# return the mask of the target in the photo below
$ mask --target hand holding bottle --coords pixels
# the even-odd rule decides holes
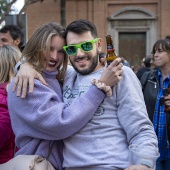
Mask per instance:
[[[100,78],[100,81],[105,83],[108,86],[113,86],[119,82],[121,80],[123,71],[122,69],[123,65],[121,61],[121,58],[117,57],[119,58],[117,58],[111,63],[110,64],[107,68],[105,68]]]

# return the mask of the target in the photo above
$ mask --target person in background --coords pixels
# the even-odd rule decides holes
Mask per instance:
[[[139,66],[137,65],[133,65],[135,66],[131,66],[132,71],[136,74],[138,72],[139,68]]]
[[[39,155],[45,158],[47,157],[51,143],[54,143],[51,153],[48,159],[56,169],[62,170],[63,152],[63,144],[62,139],[66,138],[80,130],[90,120],[100,104],[111,89],[110,86],[115,85],[121,78],[123,64],[120,62],[120,58],[114,61],[109,67],[105,69],[100,77],[100,82],[98,87],[89,82],[91,86],[88,91],[83,93],[71,94],[67,97],[71,97],[73,100],[72,104],[66,105],[63,101],[61,88],[64,82],[64,79],[69,79],[74,76],[74,71],[72,67],[67,65],[68,57],[64,52],[63,47],[65,44],[65,29],[60,24],[51,22],[43,25],[37,29],[27,43],[22,53],[22,58],[34,67],[45,79],[49,86],[42,84],[39,80],[35,79],[35,87],[33,93],[28,93],[25,99],[16,96],[16,93],[12,92],[12,88],[15,80],[15,77],[9,87],[8,94],[8,105],[13,129],[16,139],[16,144],[19,150],[15,155]],[[85,48],[90,48],[90,42],[84,45]],[[70,87],[67,88],[69,94]]]
[[[145,58],[146,57],[142,58],[141,62],[141,66],[139,67],[145,67],[144,60],[145,62]]]
[[[170,39],[170,35],[168,35],[164,38],[166,39]]]
[[[0,29],[0,46],[7,45],[12,45],[19,49],[21,51],[23,50],[24,46],[23,47],[24,43],[24,35],[20,28],[18,26],[14,25],[6,25]]]
[[[154,64],[153,54],[151,57],[150,64],[151,64],[150,68],[152,69],[156,69],[156,66]]]
[[[140,84],[136,76],[129,67],[123,67],[124,72],[123,72],[121,81],[113,87],[111,96],[106,96],[94,114],[91,120],[77,132],[69,137],[64,139],[64,150],[63,154],[64,158],[63,167],[67,170],[113,170],[124,169],[126,168],[130,170],[148,170],[152,168],[150,163],[154,160],[148,159],[145,162],[141,161],[136,165],[130,165],[129,160],[129,145],[138,145],[141,149],[146,146],[150,146],[149,155],[154,153],[158,154],[157,139],[152,124],[149,119],[147,113]],[[72,75],[66,78],[63,85],[63,99],[67,107],[74,103],[73,99],[81,97],[91,86],[91,81],[96,87],[100,83],[99,79],[105,67],[99,63],[99,54],[102,49],[102,42],[97,34],[97,30],[94,24],[87,20],[79,19],[69,24],[66,29],[66,39],[67,45],[63,47],[63,48],[69,57],[71,63],[75,70],[73,71]],[[22,82],[22,75],[27,76],[29,75],[26,67],[33,71],[33,68],[27,64],[22,64],[17,77],[21,86]],[[27,81],[24,80],[24,86],[27,85],[28,78]],[[36,72],[32,76],[33,79],[37,73]],[[81,114],[83,109],[79,110]]]
[[[126,60],[125,56],[121,56],[122,62],[124,66],[130,67],[130,65],[128,61]]]
[[[170,105],[170,95],[164,96],[164,89],[166,88],[170,88],[170,40],[168,39],[161,39],[157,41],[154,43],[152,51],[154,64],[156,67],[156,69],[151,70],[148,72],[144,73],[140,81],[141,81],[143,92],[148,114],[150,119],[153,123],[154,127],[158,140],[158,144],[159,148],[160,156],[157,161],[156,170],[169,170],[170,168],[170,144],[169,146],[170,138],[170,130],[169,123],[170,115],[164,111],[165,105]]]
[[[139,68],[139,69],[136,74],[139,80],[140,80],[142,76],[146,71],[150,71],[151,67],[151,61],[152,55],[147,55],[144,59],[143,61],[144,65],[143,67]]]
[[[106,58],[106,53],[104,52],[100,52],[99,55],[99,60],[100,62],[102,58]]]
[[[11,126],[11,122],[8,109],[7,102],[8,104],[7,97],[7,88],[8,84],[12,79],[12,78],[14,75],[14,68],[16,64],[20,59],[21,55],[20,51],[16,49],[16,48],[12,46],[8,46],[4,45],[5,46],[0,47],[0,164],[4,163],[8,161],[14,157],[15,143],[15,139],[13,131]]]

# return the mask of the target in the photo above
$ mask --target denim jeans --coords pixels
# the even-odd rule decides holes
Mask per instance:
[[[170,159],[165,160],[161,161],[160,161],[156,163],[156,170],[170,170]]]

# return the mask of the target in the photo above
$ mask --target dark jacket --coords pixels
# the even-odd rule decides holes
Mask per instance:
[[[144,73],[140,81],[141,81],[142,89],[144,96],[144,98],[148,114],[149,117],[152,122],[153,122],[153,120],[155,109],[156,103],[159,87],[159,83],[156,75],[157,75],[158,70],[151,70],[151,71]],[[168,115],[166,115],[166,126],[167,134],[167,138],[169,141],[170,143],[170,116]]]
[[[159,84],[157,78],[157,70],[150,70],[152,71],[145,72],[142,77],[140,81],[142,86],[142,90],[144,95],[144,98],[148,114],[151,121],[153,122],[153,118],[155,109],[156,102],[159,88]]]
[[[142,67],[137,71],[136,75],[138,78],[140,80],[144,73],[149,71],[152,70],[148,67]]]

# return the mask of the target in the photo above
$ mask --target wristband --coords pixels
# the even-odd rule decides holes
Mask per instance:
[[[20,68],[21,64],[25,63],[26,61],[25,57],[24,57],[20,60],[22,61],[20,61],[15,65],[14,70],[15,76],[17,74]]]
[[[106,84],[101,82],[101,81],[97,79],[93,79],[91,82],[91,83],[101,90],[105,92],[108,97],[112,96],[112,90],[110,86],[106,86]]]
[[[15,64],[14,70],[15,76],[19,70],[22,63],[20,60],[16,65]]]

